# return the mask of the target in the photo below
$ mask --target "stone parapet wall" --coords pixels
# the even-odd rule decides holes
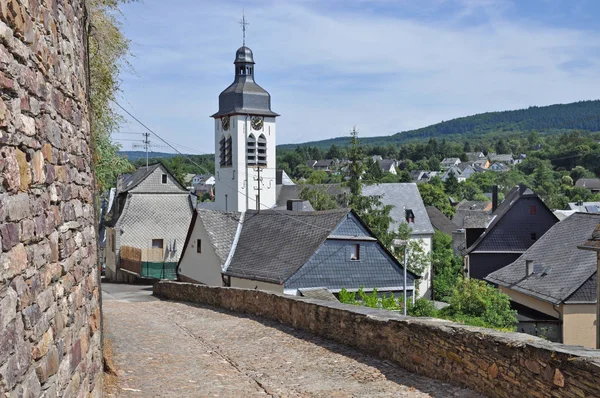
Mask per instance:
[[[600,396],[600,351],[552,343],[536,337],[519,333],[507,333],[481,328],[471,327],[437,319],[404,317],[389,311],[314,300],[262,291],[208,286],[188,283],[162,281],[154,285],[154,295],[167,299],[204,304],[234,311],[256,315],[289,325],[361,350],[378,357],[390,360],[413,372],[468,387],[491,397],[571,397]]]
[[[90,123],[88,114],[84,0],[0,0],[0,395],[19,397],[60,396],[100,396],[102,392],[102,368],[98,269],[96,263],[97,255]]]

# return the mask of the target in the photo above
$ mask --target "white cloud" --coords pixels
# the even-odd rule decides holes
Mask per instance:
[[[436,7],[447,7],[449,2],[439,0],[428,3],[428,18],[406,17],[401,10],[408,3],[369,3],[369,10],[364,3],[327,3],[308,1],[259,1],[246,3],[246,15],[250,21],[248,44],[255,53],[257,82],[271,93],[273,109],[282,115],[278,123],[278,143],[300,142],[344,135],[356,124],[363,135],[385,135],[475,113],[596,98],[600,86],[598,32],[545,26],[534,21],[509,20],[502,15],[508,6],[491,0],[464,0],[452,4],[457,10],[447,15],[435,15]],[[233,79],[233,56],[241,40],[238,22],[241,3],[227,4],[191,1],[175,3],[148,0],[144,3],[126,6],[127,33],[132,39],[137,77],[125,77],[124,94],[138,116],[174,141],[198,147],[200,152],[213,152],[213,124],[209,117],[218,107],[218,95]],[[478,13],[486,14],[476,23],[464,22]]]

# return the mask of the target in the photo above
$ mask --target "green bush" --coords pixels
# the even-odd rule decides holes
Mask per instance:
[[[410,301],[407,310],[408,315],[418,317],[436,317],[438,312],[435,307],[433,302],[425,298],[421,298],[416,300],[413,305]]]
[[[508,330],[514,330],[517,322],[516,311],[512,310],[510,306],[510,300],[508,296],[483,281],[468,278],[470,279],[461,279],[452,291],[449,301],[450,305],[439,312],[442,317],[452,320],[475,326],[480,326]]]
[[[356,298],[356,293],[354,292],[349,292],[344,288],[342,288],[338,295],[338,299],[341,303],[357,305]]]

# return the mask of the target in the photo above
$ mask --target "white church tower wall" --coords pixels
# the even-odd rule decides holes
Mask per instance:
[[[244,45],[236,53],[234,82],[219,95],[219,111],[212,116],[215,120],[215,208],[219,210],[243,212],[247,210],[256,210],[260,202],[260,209],[274,208],[276,200],[276,119],[278,115],[270,110],[270,95],[264,89],[254,82],[254,64],[252,51]]]

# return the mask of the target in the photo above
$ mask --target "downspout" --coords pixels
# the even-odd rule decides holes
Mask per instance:
[[[560,321],[560,326],[559,330],[560,336],[560,343],[564,344],[563,337],[563,325],[564,325],[563,321],[563,317],[561,312],[557,310],[557,305],[553,305],[553,309],[558,315],[558,317]]]
[[[248,181],[249,171],[247,153],[248,144],[247,139],[248,141],[248,135],[247,133],[248,129],[248,125],[247,127],[249,115],[248,113],[245,117],[244,127],[245,143],[244,151],[245,167],[246,167],[245,174],[246,196],[246,203],[245,210],[249,210],[249,185]],[[256,152],[256,147],[255,150]]]
[[[227,271],[237,246],[241,232],[244,220],[245,212],[242,212],[240,216],[240,217],[232,245],[229,253],[225,263],[222,267],[222,272],[223,272]]]

